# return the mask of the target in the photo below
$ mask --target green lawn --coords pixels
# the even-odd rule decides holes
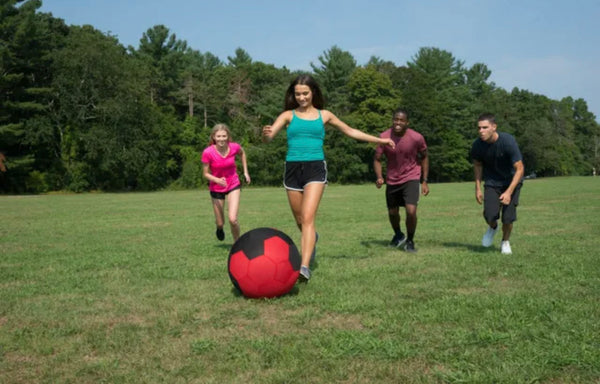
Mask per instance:
[[[327,187],[316,223],[320,236],[316,265],[311,282],[296,286],[288,296],[269,300],[246,299],[234,290],[226,271],[231,234],[221,243],[214,237],[214,219],[207,191],[141,193],[21,196],[0,196],[0,383],[510,383],[600,383],[600,178],[573,177],[529,180],[525,184],[511,242],[513,256],[500,255],[498,235],[494,249],[484,249],[479,244],[486,227],[474,195],[474,183],[431,184],[431,195],[421,198],[415,255],[387,247],[392,234],[387,218],[383,191],[372,185]],[[243,232],[256,227],[276,227],[300,243],[283,188],[245,188],[242,193],[240,220]]]

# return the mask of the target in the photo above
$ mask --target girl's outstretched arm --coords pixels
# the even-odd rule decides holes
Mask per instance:
[[[322,110],[322,115],[324,123],[332,125],[346,135],[352,138],[357,140],[390,146],[391,148],[395,148],[395,143],[390,139],[373,136],[351,127],[341,120],[331,112],[326,110]]]
[[[272,125],[268,125],[264,126],[262,131],[263,135],[263,141],[270,142],[277,134],[280,130],[288,125],[291,121],[292,115],[292,111],[287,110],[289,111],[285,111],[279,115]]]

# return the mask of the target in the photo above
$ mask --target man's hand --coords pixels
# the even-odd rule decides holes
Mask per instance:
[[[477,203],[481,205],[483,202],[483,194],[481,190],[476,190],[476,199]]]
[[[512,193],[510,193],[507,191],[504,192],[504,193],[500,195],[499,199],[501,203],[505,205],[509,205],[511,201],[511,197]]]

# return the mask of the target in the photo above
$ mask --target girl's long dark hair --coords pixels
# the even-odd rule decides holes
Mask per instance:
[[[292,82],[286,91],[284,105],[285,110],[291,110],[297,108],[299,105],[296,100],[295,95],[295,85],[304,85],[308,86],[311,90],[312,96],[312,105],[316,108],[320,110],[324,108],[324,100],[323,95],[317,82],[312,76],[307,74],[303,74],[296,77]]]

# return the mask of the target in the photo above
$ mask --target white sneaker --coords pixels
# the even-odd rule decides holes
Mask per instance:
[[[501,246],[501,253],[507,255],[512,254],[511,246],[510,245],[509,241],[502,241]]]
[[[488,228],[482,239],[482,244],[484,247],[488,247],[492,245],[493,241],[493,239],[497,231],[499,226],[498,226],[494,229],[488,226]]]

